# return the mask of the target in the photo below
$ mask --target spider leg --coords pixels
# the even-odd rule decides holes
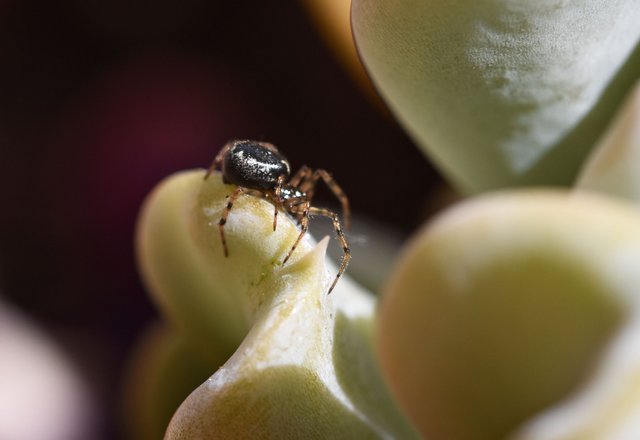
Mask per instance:
[[[285,179],[285,175],[280,175],[277,180],[277,183],[275,187],[273,200],[275,209],[274,210],[273,231],[276,231],[277,225],[277,217],[279,208],[283,208],[281,192]]]
[[[337,274],[328,291],[328,295],[333,290],[339,278],[341,277],[345,270],[351,257],[351,252],[341,227],[341,225],[337,214],[332,211],[321,208],[310,207],[309,211],[311,215],[320,215],[328,217],[332,219],[334,228],[343,249],[343,255],[339,269]]]
[[[289,251],[287,255],[282,262],[283,266],[289,259],[308,229],[309,214],[310,208],[310,202],[306,199],[302,205],[302,210],[300,214],[300,221],[301,229],[299,234],[291,249]]]
[[[345,229],[350,229],[351,223],[350,205],[346,194],[329,173],[323,169],[318,169],[313,172],[312,178],[301,184],[299,189],[304,192],[306,192],[310,200],[312,199],[314,194],[316,185],[318,180],[322,179],[323,181],[332,192],[336,198],[340,201],[342,208],[342,214],[344,221]]]
[[[312,169],[305,165],[303,165],[289,180],[289,185],[295,188],[297,188],[303,180],[306,180],[313,175]]]
[[[294,217],[298,225],[300,225],[301,218],[304,211],[304,206],[308,200],[307,200],[306,196],[302,196],[298,197],[294,197],[285,199],[282,202],[282,206],[285,211],[293,217]]]
[[[221,240],[225,257],[229,257],[228,249],[225,237],[224,231],[224,227],[227,221],[229,213],[232,208],[235,201],[244,191],[242,187],[237,187],[229,197],[227,204],[218,223]]]
[[[214,160],[208,169],[204,177],[204,181],[210,176],[213,171],[219,167],[222,162],[225,155],[228,151],[235,143],[235,141],[231,141],[226,143],[216,156]]]

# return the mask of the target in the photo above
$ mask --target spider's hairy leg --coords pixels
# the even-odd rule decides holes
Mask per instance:
[[[350,206],[348,198],[346,194],[333,178],[330,173],[323,169],[319,169],[314,172],[314,176],[320,176],[324,182],[331,190],[335,196],[340,202],[342,206],[342,214],[344,222],[345,229],[350,229],[351,225],[351,217]]]
[[[221,241],[225,257],[228,257],[229,255],[228,249],[224,232],[224,227],[227,221],[229,213],[232,208],[235,201],[244,191],[242,187],[237,187],[228,198],[227,204],[225,208],[219,221],[219,229]]]
[[[305,181],[313,175],[313,170],[304,164],[289,180],[289,185],[295,188],[301,187],[301,182]]]
[[[215,170],[219,167],[223,160],[225,155],[233,145],[234,145],[235,141],[231,141],[226,143],[216,156],[214,160],[208,169],[204,177],[205,181],[211,174]]]
[[[310,207],[308,212],[312,215],[320,215],[328,217],[332,219],[334,228],[340,243],[343,249],[343,255],[339,269],[337,274],[328,291],[328,295],[333,290],[337,282],[344,272],[351,258],[351,252],[347,242],[337,214],[327,209]]]
[[[322,179],[325,184],[339,201],[342,207],[342,213],[345,229],[350,229],[351,225],[351,216],[349,200],[346,194],[331,175],[330,173],[323,169],[318,169],[313,172],[311,178],[303,182],[300,186],[300,190],[308,194],[310,201],[313,197],[318,180]]]
[[[277,181],[274,191],[274,198],[273,196],[274,210],[273,230],[275,233],[277,226],[277,222],[278,210],[283,207],[281,191],[286,178],[284,175],[279,175]]]
[[[307,200],[305,200],[300,209],[301,212],[300,217],[300,221],[301,229],[299,234],[296,240],[287,255],[282,262],[283,266],[289,259],[301,240],[304,235],[308,230],[308,226],[310,206],[310,202]]]

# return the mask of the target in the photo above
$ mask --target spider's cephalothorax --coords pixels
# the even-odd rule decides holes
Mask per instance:
[[[235,201],[243,193],[265,198],[275,205],[273,227],[276,231],[278,210],[283,209],[298,220],[301,230],[295,242],[282,263],[286,263],[308,229],[308,220],[310,215],[322,215],[332,219],[335,230],[344,252],[338,273],[329,289],[330,293],[343,273],[350,259],[350,251],[337,214],[329,210],[311,206],[316,184],[320,178],[341,202],[345,226],[349,227],[350,217],[349,203],[346,195],[333,179],[329,173],[321,169],[313,170],[305,165],[292,176],[289,164],[286,158],[270,143],[246,140],[228,142],[218,154],[205,175],[205,179],[216,169],[221,168],[223,182],[238,185],[229,197],[219,223],[220,234],[224,253],[228,257],[228,250],[224,233],[224,226]]]

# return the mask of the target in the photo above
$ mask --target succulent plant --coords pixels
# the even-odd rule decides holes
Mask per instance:
[[[635,385],[640,378],[640,219],[637,171],[640,167],[640,91],[631,89],[640,72],[640,7],[635,0],[601,1],[580,0],[529,2],[510,0],[440,2],[354,0],[352,11],[354,33],[361,57],[380,93],[406,129],[459,188],[472,194],[501,187],[500,192],[477,195],[450,208],[417,232],[404,249],[379,300],[346,276],[329,296],[325,293],[336,269],[324,259],[328,241],[305,238],[286,265],[280,264],[299,233],[292,219],[279,220],[277,231],[272,230],[273,206],[258,197],[240,197],[225,226],[230,257],[222,252],[217,224],[233,186],[224,184],[217,173],[204,182],[202,170],[182,172],[167,179],[150,195],[140,217],[137,240],[140,269],[173,334],[173,362],[210,367],[211,377],[198,386],[176,410],[166,434],[167,439],[222,438],[286,438],[589,439],[640,438],[640,393]],[[162,359],[148,367],[157,372],[156,384],[189,382],[189,368],[164,368]],[[608,123],[625,95],[630,97],[612,124]],[[515,188],[525,184],[547,188]]]

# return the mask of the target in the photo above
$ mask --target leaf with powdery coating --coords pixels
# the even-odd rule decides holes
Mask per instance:
[[[454,2],[443,0],[352,0],[352,24],[358,51],[374,83],[393,112],[414,140],[456,186],[467,192],[477,192],[500,187],[530,184],[569,184],[622,100],[640,74],[640,9],[636,0],[463,0]]]

